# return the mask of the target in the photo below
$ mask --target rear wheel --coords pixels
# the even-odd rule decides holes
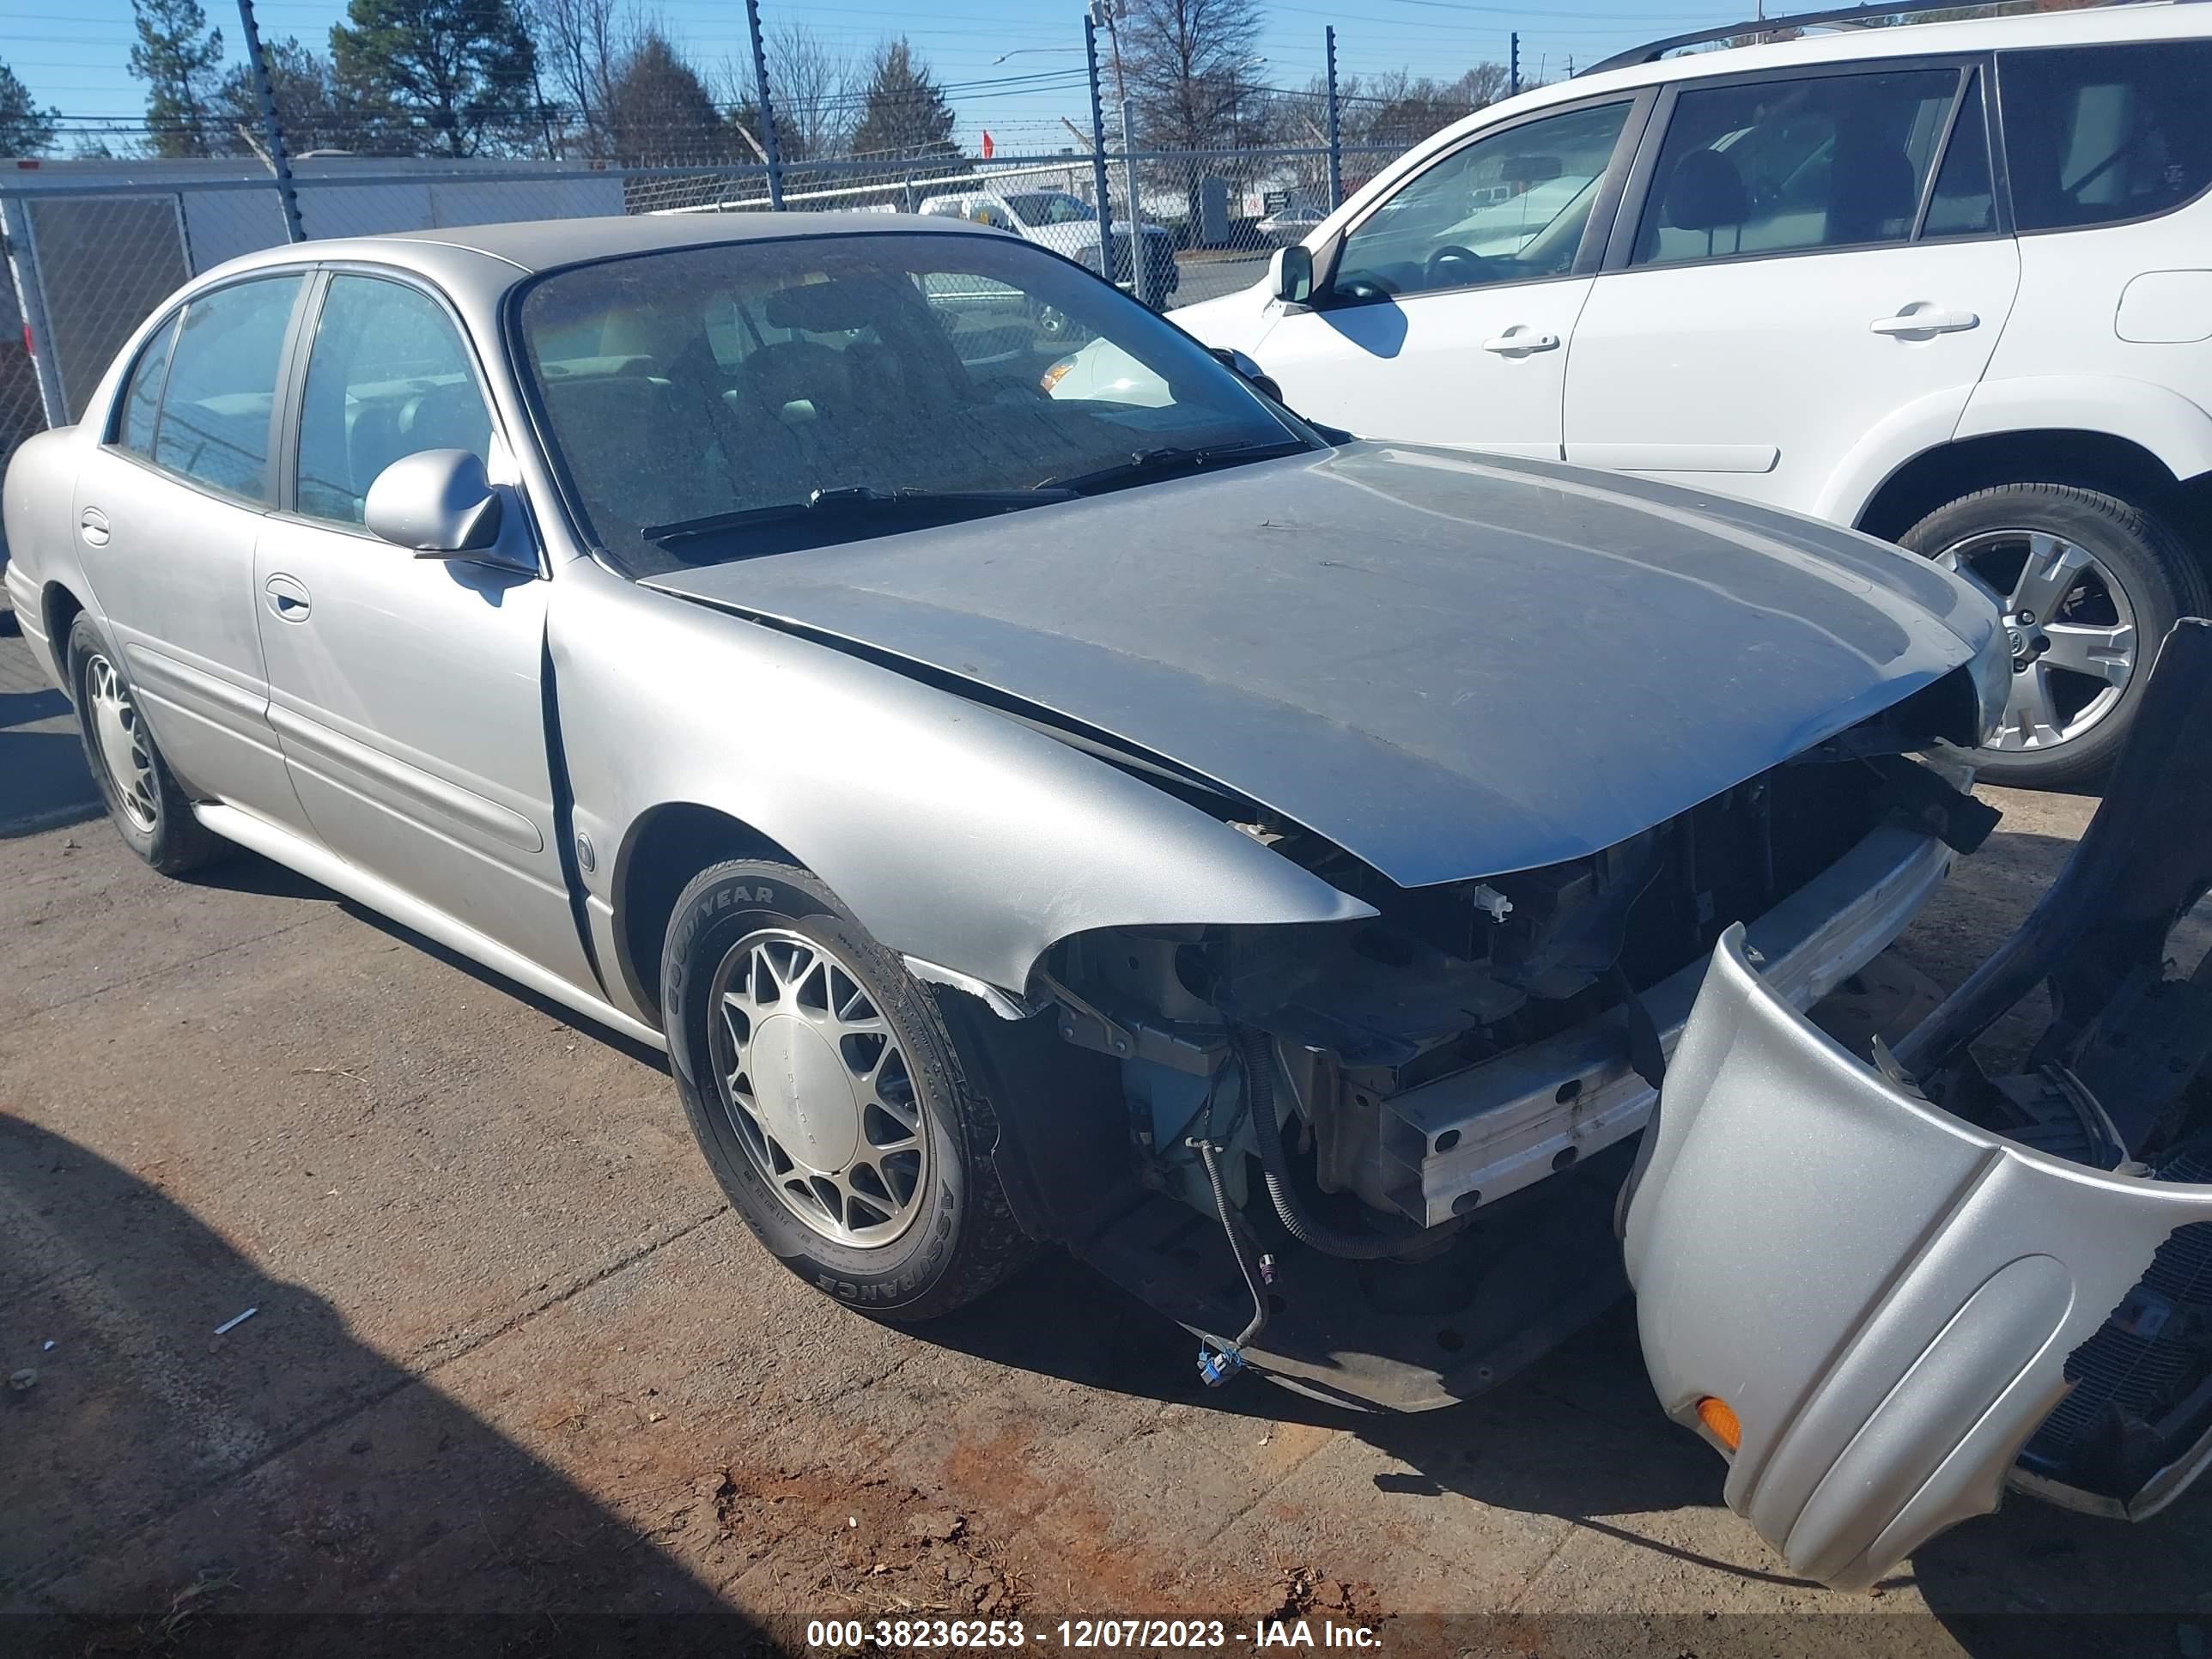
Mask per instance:
[[[913,1322],[945,1314],[994,1287],[1029,1255],[989,1161],[997,1125],[988,1103],[970,1085],[934,998],[808,872],[782,864],[745,860],[717,865],[694,878],[678,899],[663,957],[664,1015],[679,1093],[702,1151],[736,1210],[770,1252],[818,1289],[880,1317]]]
[[[2205,614],[2207,579],[2172,530],[2155,514],[2113,496],[2071,486],[2027,483],[1986,489],[1945,505],[1908,530],[1901,543],[1973,581],[1998,606],[2012,647],[2014,672],[2004,716],[1976,761],[1981,775],[1991,781],[2029,787],[2055,787],[2092,782],[2109,766],[2122,744],[2160,645],[2179,616]]]
[[[67,662],[85,755],[111,819],[124,841],[142,860],[164,874],[180,875],[210,863],[230,850],[228,844],[200,824],[145,724],[118,654],[112,650],[88,614],[79,612],[67,638]]]

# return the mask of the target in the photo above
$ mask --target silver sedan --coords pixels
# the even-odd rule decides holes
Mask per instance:
[[[2006,643],[1977,589],[1895,549],[1788,515],[1540,462],[1357,441],[1304,422],[1164,321],[1048,249],[945,220],[799,216],[519,224],[275,249],[202,276],[145,321],[73,427],[25,444],[5,483],[9,589],[31,639],[74,702],[117,830],[149,865],[179,875],[238,845],[269,856],[668,1056],[683,1107],[715,1174],[768,1250],[832,1297],[886,1318],[940,1315],[996,1285],[1039,1242],[1067,1246],[1198,1334],[1209,1382],[1248,1366],[1328,1397],[1410,1407],[1462,1398],[1507,1376],[1623,1291],[1612,1206],[1715,945],[1740,923],[1780,1006],[1805,1008],[1882,950],[1987,824],[1955,763],[2003,702]],[[1124,365],[1115,381],[1069,395],[1069,359],[1094,345]]]

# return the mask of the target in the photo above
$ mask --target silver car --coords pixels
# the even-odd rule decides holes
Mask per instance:
[[[772,1254],[835,1298],[889,1319],[940,1315],[995,1285],[1040,1242],[1068,1247],[1199,1334],[1208,1382],[1249,1367],[1324,1397],[1405,1408],[1460,1400],[1507,1376],[1623,1292],[1613,1203],[1714,949],[1739,924],[1777,1007],[1807,1008],[1884,949],[1988,822],[1956,763],[2003,703],[2007,643],[1978,590],[1895,549],[1784,514],[1550,465],[1348,440],[1304,423],[1170,325],[1050,251],[947,221],[828,216],[514,224],[271,249],[199,277],[143,325],[73,427],[25,444],[5,483],[9,588],[27,634],[74,702],[118,831],[155,869],[181,874],[236,844],[258,851],[615,1030],[667,1050],[683,1109],[732,1202]],[[1053,365],[1097,340],[1135,367],[1097,396],[1050,396]],[[1647,1302],[1682,1267],[1641,1252]]]

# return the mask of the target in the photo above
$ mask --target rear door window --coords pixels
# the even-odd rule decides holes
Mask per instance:
[[[1959,88],[1960,71],[1946,67],[1844,76],[1796,76],[1691,88],[1676,98],[1638,233],[1634,264],[1658,264],[1904,242],[1912,235],[1922,193]]]
[[[2212,180],[2212,40],[2174,40],[2114,46],[2014,52],[1998,56],[2001,116],[2015,221],[2021,231],[2080,228],[2162,214],[2199,195]]]
[[[303,278],[293,274],[241,283],[193,300],[187,307],[173,351],[153,440],[152,459],[157,465],[189,479],[251,501],[267,501],[270,421],[289,323]]]

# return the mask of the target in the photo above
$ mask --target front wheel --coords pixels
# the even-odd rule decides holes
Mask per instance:
[[[1979,775],[1992,782],[2039,789],[2092,783],[2109,767],[2124,738],[2159,647],[2179,616],[2206,614],[2207,579],[2174,532],[2155,514],[2113,496],[2076,487],[2027,483],[1984,489],[1950,502],[1919,520],[1900,541],[1980,586],[2002,613],[2014,660],[2010,691],[2002,721],[1975,757]]]
[[[915,1322],[945,1314],[992,1289],[1028,1255],[990,1161],[996,1117],[969,1081],[934,998],[806,871],[778,863],[741,860],[714,866],[693,879],[678,899],[663,955],[663,1012],[678,1091],[700,1146],[735,1209],[769,1250],[816,1288],[881,1318]]]

